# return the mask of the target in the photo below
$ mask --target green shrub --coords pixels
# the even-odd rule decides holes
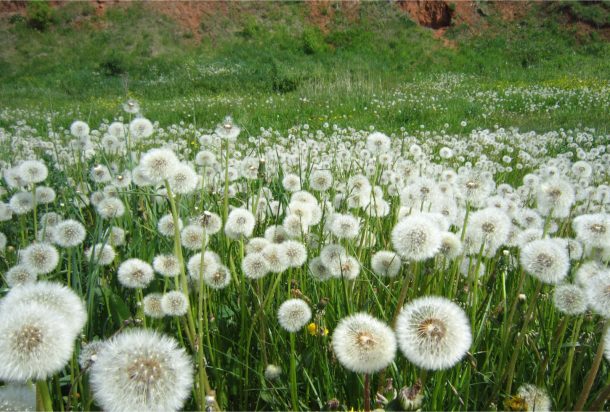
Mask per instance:
[[[303,32],[302,37],[303,47],[303,51],[307,54],[318,54],[322,53],[326,51],[328,47],[324,40],[324,36],[320,30],[316,27],[306,27]]]
[[[124,57],[115,52],[111,52],[110,54],[103,58],[99,65],[99,69],[101,73],[107,76],[118,76],[127,72],[127,65]]]
[[[261,28],[257,20],[254,16],[249,16],[245,19],[243,28],[240,32],[240,35],[245,38],[248,39],[254,38],[261,30]]]
[[[51,7],[47,1],[30,1],[27,5],[26,19],[28,26],[34,29],[42,31],[46,30],[53,22],[53,11]]]

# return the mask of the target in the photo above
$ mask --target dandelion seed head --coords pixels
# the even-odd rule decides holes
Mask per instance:
[[[188,299],[185,294],[179,291],[171,291],[164,294],[161,299],[161,307],[164,314],[168,316],[181,316],[186,314],[188,309]]]
[[[21,263],[27,266],[32,271],[37,274],[47,274],[55,270],[59,262],[59,254],[54,246],[48,243],[41,242],[39,243],[33,243],[20,251],[20,257]]]
[[[463,310],[453,302],[441,297],[430,296],[416,299],[405,305],[399,315],[396,322],[396,332],[399,348],[408,360],[421,368],[431,370],[438,370],[450,368],[462,359],[470,347],[472,340],[469,321]]]
[[[153,268],[147,263],[137,258],[132,258],[122,262],[118,269],[118,280],[124,287],[131,288],[146,288],[153,279],[154,275]]]
[[[394,359],[397,346],[395,336],[391,328],[381,321],[365,313],[359,313],[342,319],[337,326],[332,337],[332,346],[339,362],[348,370],[359,373],[375,373],[388,366]]]
[[[35,302],[21,302],[20,304],[9,307],[3,306],[0,312],[0,379],[7,381],[21,381],[45,379],[64,368],[71,356],[73,351],[75,335],[67,319],[45,305]]]
[[[102,409],[117,411],[147,410],[154,411],[180,410],[189,396],[193,383],[193,367],[190,359],[174,339],[168,336],[141,329],[132,329],[116,336],[104,345],[90,371],[90,380],[95,401]]]
[[[300,299],[289,299],[280,306],[278,310],[278,320],[281,327],[287,331],[292,333],[297,332],[304,327],[311,318],[312,314],[311,310],[306,302]]]
[[[162,302],[163,294],[159,293],[150,293],[143,298],[142,304],[145,315],[152,318],[158,319],[163,318],[166,314],[162,306]]]

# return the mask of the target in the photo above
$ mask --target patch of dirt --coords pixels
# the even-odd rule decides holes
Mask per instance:
[[[435,29],[433,37],[441,41],[444,47],[455,49],[459,46],[455,40],[451,40],[445,37],[444,38],[445,33],[447,30],[447,28],[441,28],[436,30]]]
[[[309,10],[309,18],[311,22],[315,25],[319,27],[322,32],[327,33],[330,31],[330,24],[334,16],[335,10],[332,5],[330,0],[311,0],[307,2]]]
[[[165,15],[176,21],[180,26],[189,30],[197,41],[201,38],[201,33],[200,29],[202,20],[220,14],[225,16],[228,14],[229,4],[224,1],[152,1],[147,3],[152,9]]]
[[[418,24],[432,28],[437,29],[450,26],[452,19],[452,11],[447,2],[443,1],[425,0],[417,0],[413,1],[403,0],[398,0],[397,3],[401,9],[407,12]]]
[[[502,18],[506,21],[512,21],[522,19],[526,16],[531,9],[531,3],[524,1],[498,1],[493,3],[496,9],[500,14]]]
[[[0,1],[0,15],[6,15],[19,14],[24,13],[27,5],[26,1],[21,1],[9,0],[7,1]]]

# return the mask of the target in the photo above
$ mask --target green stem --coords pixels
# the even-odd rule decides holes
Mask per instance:
[[[525,338],[525,333],[532,317],[532,314],[537,302],[539,296],[542,289],[543,283],[538,281],[535,292],[532,296],[532,301],[528,307],[520,333],[517,338],[507,372],[507,381],[506,394],[511,395],[513,377],[520,350],[521,347]]]
[[[604,351],[604,337],[608,328],[610,321],[605,321],[601,335],[601,337],[593,362],[586,379],[585,383],[578,399],[574,407],[574,410],[577,411],[583,410],[583,408],[593,385],[596,377],[603,357]]]
[[[297,395],[297,387],[296,366],[296,362],[295,333],[290,333],[290,345],[291,349],[290,364],[290,389],[292,409],[294,411],[298,410]]]
[[[53,407],[51,398],[46,380],[41,380],[36,382],[36,395],[37,409],[41,410],[46,412],[54,410]]]
[[[370,394],[370,375],[365,373],[364,378],[364,411],[366,412],[370,412],[371,408],[370,407],[371,403]]]

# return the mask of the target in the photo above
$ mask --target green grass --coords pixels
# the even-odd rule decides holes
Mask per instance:
[[[194,41],[194,34],[166,17],[137,4],[109,9],[103,17],[98,17],[87,3],[75,3],[50,11],[45,30],[33,29],[27,18],[4,19],[0,24],[0,106],[6,108],[35,108],[70,113],[55,120],[66,124],[78,116],[93,123],[120,115],[120,102],[129,96],[140,100],[146,116],[165,124],[191,119],[212,125],[229,112],[246,128],[272,127],[285,129],[300,122],[318,125],[326,121],[363,128],[373,124],[390,130],[419,127],[461,129],[457,126],[463,119],[476,126],[491,127],[496,124],[539,130],[575,127],[579,124],[605,129],[608,110],[604,103],[563,107],[548,114],[543,108],[537,112],[522,109],[522,102],[512,102],[483,117],[490,102],[472,97],[477,91],[502,93],[514,84],[524,89],[549,82],[562,91],[576,89],[576,94],[603,93],[608,84],[610,46],[596,35],[579,35],[561,24],[560,15],[543,15],[546,9],[537,6],[523,21],[508,23],[492,14],[489,18],[492,28],[480,35],[472,35],[468,27],[452,27],[446,36],[458,46],[447,47],[428,30],[416,26],[407,16],[388,3],[362,3],[358,18],[348,17],[337,7],[327,33],[311,23],[307,6],[301,3],[244,3],[230,7],[228,12],[204,19],[200,24],[201,42]],[[374,100],[391,101],[396,91],[408,90],[411,98],[382,110],[371,110]],[[460,82],[447,93],[437,88],[439,74],[459,74]],[[440,111],[423,103],[430,100],[446,109]]]

